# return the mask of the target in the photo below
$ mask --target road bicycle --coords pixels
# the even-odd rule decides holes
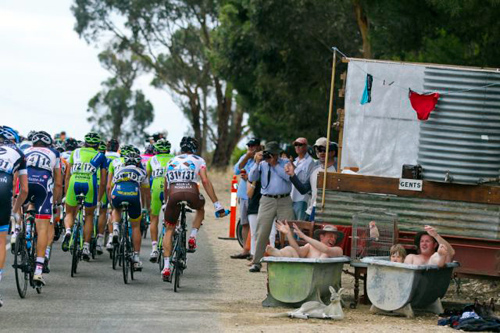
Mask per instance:
[[[33,280],[36,266],[37,246],[37,235],[35,219],[36,210],[28,208],[23,217],[23,220],[17,235],[14,247],[14,262],[12,266],[15,271],[16,286],[20,297],[25,299],[28,284],[36,290],[39,295],[42,290],[42,285],[39,283]],[[33,200],[30,200],[29,206],[31,205]]]
[[[173,245],[173,249],[170,260],[171,269],[171,273],[169,281],[174,284],[174,292],[177,292],[180,287],[180,280],[184,270],[187,268],[187,261],[186,238],[187,231],[186,222],[186,212],[193,212],[187,206],[186,202],[177,203],[181,206],[180,218],[180,222],[174,233]]]
[[[130,276],[131,280],[134,280],[134,272],[133,249],[131,235],[130,225],[128,211],[129,204],[126,200],[119,205],[122,210],[121,215],[121,228],[119,244],[119,260],[122,266],[123,278],[125,284],[128,284],[129,280],[128,277],[130,271]]]
[[[69,246],[70,252],[72,256],[71,273],[71,278],[77,273],[77,269],[79,261],[82,260],[83,244],[83,235],[84,213],[84,208],[85,194],[80,194],[76,196],[78,204],[78,211],[76,219],[73,228],[72,234],[70,239]]]

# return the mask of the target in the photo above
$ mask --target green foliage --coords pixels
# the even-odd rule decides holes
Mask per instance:
[[[146,135],[145,128],[150,125],[154,118],[154,112],[152,104],[147,100],[142,91],[139,90],[133,91],[132,86],[137,75],[141,70],[142,66],[136,59],[128,54],[124,54],[118,55],[109,50],[107,50],[99,54],[99,59],[103,67],[115,75],[102,83],[103,90],[90,99],[88,106],[88,111],[91,115],[87,119],[92,125],[92,130],[99,132],[103,137],[110,138],[116,138],[123,142],[135,143],[136,144],[142,143]]]
[[[236,146],[233,151],[231,155],[230,161],[230,165],[233,166],[234,166],[243,155],[246,154],[247,150],[246,148],[240,148]]]

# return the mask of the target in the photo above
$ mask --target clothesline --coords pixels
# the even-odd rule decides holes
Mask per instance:
[[[409,87],[405,86],[398,85],[395,81],[391,81],[386,79],[380,78],[369,73],[360,66],[353,62],[352,63],[353,65],[365,73],[372,75],[372,79],[379,81],[384,81],[384,86],[387,81],[389,86],[394,86],[403,90],[408,91]],[[466,89],[457,91],[440,93],[441,96],[449,96],[480,89],[488,88],[488,87],[500,85],[500,82],[487,84],[483,86]],[[337,52],[350,61],[351,58],[346,55],[336,47],[332,47],[333,51]],[[420,94],[426,94],[430,92],[423,92]],[[415,92],[417,90],[411,89]]]

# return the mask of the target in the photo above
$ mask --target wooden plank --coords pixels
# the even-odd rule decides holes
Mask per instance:
[[[328,190],[332,190],[344,192],[369,193],[389,194],[404,197],[410,197],[441,200],[469,202],[473,203],[500,204],[500,187],[496,186],[478,185],[466,185],[423,181],[423,188],[421,192],[413,191],[399,190],[399,179],[395,178],[355,175],[336,173],[328,173],[326,187]],[[323,172],[318,173],[318,184],[323,184]]]

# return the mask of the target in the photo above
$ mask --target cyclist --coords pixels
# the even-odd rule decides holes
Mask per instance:
[[[67,181],[68,185],[66,193],[66,214],[65,221],[66,233],[62,245],[62,251],[67,252],[69,248],[69,243],[78,203],[76,196],[80,194],[85,194],[85,212],[84,235],[84,242],[82,254],[83,259],[87,261],[90,259],[90,255],[89,244],[93,227],[93,215],[97,204],[101,199],[105,188],[104,183],[106,176],[106,160],[105,155],[97,150],[101,139],[97,133],[93,132],[89,132],[84,139],[84,147],[75,149],[72,153],[69,160],[71,175]],[[100,180],[101,182],[100,187],[97,183],[97,173],[101,173]]]
[[[44,131],[39,131],[34,134],[32,138],[33,147],[26,149],[26,164],[28,171],[28,188],[29,186],[28,200],[24,203],[31,205],[36,212],[35,217],[35,222],[38,236],[37,243],[37,249],[36,266],[33,280],[45,286],[45,282],[42,273],[45,263],[45,258],[48,242],[49,244],[49,227],[52,216],[52,204],[61,200],[62,186],[62,180],[60,159],[59,152],[51,147],[53,141],[50,135]],[[15,231],[11,240],[15,239],[20,227],[16,225]]]
[[[208,177],[207,167],[204,159],[195,154],[197,150],[198,146],[196,139],[189,137],[183,137],[180,144],[182,154],[171,159],[167,167],[166,178],[169,187],[165,187],[165,197],[167,201],[165,212],[166,233],[163,240],[163,249],[165,257],[164,268],[161,273],[164,281],[168,281],[170,274],[170,258],[172,247],[172,237],[180,212],[180,206],[177,204],[181,201],[187,201],[189,206],[196,211],[188,244],[188,252],[194,252],[196,248],[196,236],[204,218],[205,210],[204,211],[205,199],[199,192],[197,181],[200,177],[205,190],[213,203],[217,216],[222,217],[225,215],[225,210],[222,205],[218,200],[212,184]]]
[[[112,189],[110,195],[114,209],[112,215],[113,227],[117,226],[121,218],[121,211],[120,204],[126,200],[129,204],[128,216],[129,214],[132,230],[132,241],[134,249],[134,254],[133,258],[135,270],[142,270],[142,263],[140,260],[140,250],[142,238],[140,229],[141,211],[141,193],[145,196],[149,195],[149,182],[147,178],[146,173],[141,166],[141,156],[135,152],[130,152],[124,158],[124,165],[114,174],[111,185]],[[115,232],[112,237],[115,238]],[[117,238],[112,241],[116,242]]]
[[[69,161],[70,156],[73,151],[78,148],[78,142],[73,138],[69,138],[64,141],[66,151],[65,152],[61,154],[61,157],[65,159],[67,161]]]
[[[0,126],[0,282],[2,278],[6,255],[6,240],[11,213],[16,223],[19,223],[20,217],[17,212],[27,196],[28,192],[28,185],[26,163],[25,155],[12,143],[19,141],[19,136],[15,130],[5,126]],[[13,180],[16,173],[20,183],[20,191],[19,195],[15,201],[14,206],[12,206],[13,191]],[[0,307],[4,304],[0,296]]]
[[[110,164],[108,170],[107,188],[106,193],[108,197],[111,192],[112,187],[111,186],[114,175],[120,168],[124,166],[124,159],[126,155],[133,151],[134,147],[131,145],[125,145],[120,148],[120,157],[113,159]],[[113,234],[117,240],[118,234],[118,224],[114,225],[112,223],[108,225],[110,236],[108,239],[108,242],[106,246],[106,249],[111,252],[113,248]],[[112,206],[112,202],[110,202],[112,210],[115,208]],[[113,216],[113,210],[111,214]]]
[[[99,255],[103,253],[104,239],[104,235],[107,219],[107,215],[109,200],[107,195],[107,191],[105,191],[102,197],[100,204],[99,216],[97,242],[96,251]],[[109,170],[112,161],[120,157],[118,153],[119,146],[119,142],[115,139],[110,139],[106,144],[105,150],[105,154],[107,162],[107,169]],[[105,184],[107,184],[108,180],[107,178]]]
[[[164,192],[165,176],[168,163],[174,156],[170,154],[170,150],[171,146],[170,142],[165,139],[159,139],[154,145],[154,149],[156,153],[148,162],[146,167],[148,178],[152,177],[151,192],[151,204],[150,208],[151,220],[150,228],[152,244],[152,251],[150,255],[150,261],[154,263],[157,261],[159,254],[157,246],[159,214],[164,200]]]

